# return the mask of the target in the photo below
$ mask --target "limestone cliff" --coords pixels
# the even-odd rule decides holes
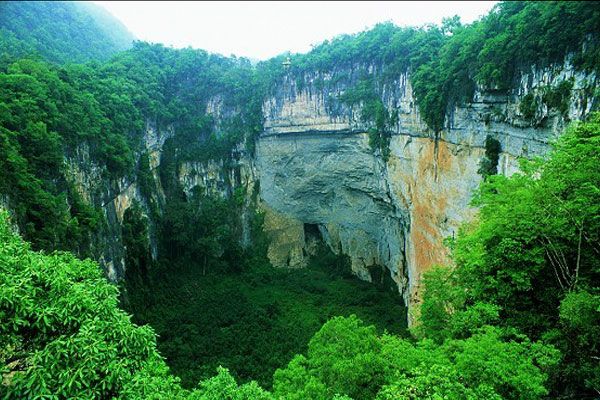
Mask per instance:
[[[123,277],[125,268],[124,259],[125,250],[122,243],[121,228],[125,211],[136,201],[145,206],[147,201],[140,190],[137,180],[137,174],[116,180],[106,178],[105,170],[91,160],[89,149],[85,146],[80,146],[66,160],[66,171],[65,176],[72,182],[79,193],[88,203],[100,207],[106,222],[92,240],[93,248],[91,249],[94,256],[104,268],[110,280],[115,281]],[[162,149],[166,140],[173,135],[172,129],[159,130],[153,123],[147,123],[140,152],[148,155],[150,169],[156,183],[152,191],[159,204],[164,203],[164,194],[159,183],[158,170]],[[156,257],[156,238],[151,237],[153,255]]]
[[[448,111],[444,130],[436,134],[430,131],[421,119],[411,88],[410,73],[406,73],[383,85],[379,94],[387,109],[399,113],[390,144],[391,153],[387,163],[370,149],[367,131],[370,126],[360,118],[360,105],[350,106],[341,101],[343,93],[356,84],[360,75],[382,73],[378,66],[364,66],[326,73],[307,73],[301,76],[285,76],[264,104],[264,131],[257,144],[256,164],[261,196],[268,212],[273,212],[266,227],[273,239],[270,255],[273,263],[280,266],[302,266],[305,243],[303,224],[317,225],[323,237],[333,250],[350,255],[354,272],[364,279],[370,280],[369,267],[386,266],[407,303],[417,299],[420,276],[433,264],[449,262],[447,250],[443,244],[444,238],[455,234],[460,224],[472,218],[476,211],[469,206],[470,198],[482,179],[478,172],[487,135],[501,143],[499,173],[510,174],[517,170],[519,157],[542,156],[549,150],[549,143],[570,120],[582,119],[593,108],[596,75],[576,72],[567,57],[564,64],[524,71],[513,90],[503,93],[492,89],[478,88],[472,102],[454,107]],[[566,113],[551,108],[541,100],[543,92],[565,81],[572,83]],[[527,94],[535,101],[535,115],[524,116],[520,106]],[[343,74],[347,79],[335,79]]]
[[[482,179],[478,172],[486,137],[491,136],[501,143],[499,173],[510,174],[517,170],[519,157],[543,155],[548,151],[550,142],[570,120],[582,119],[594,106],[597,80],[595,75],[577,72],[567,59],[563,64],[523,72],[511,91],[503,92],[487,88],[478,88],[472,102],[448,109],[444,130],[434,134],[421,119],[412,91],[409,71],[379,86],[378,95],[388,111],[397,113],[398,119],[391,128],[390,157],[386,160],[370,147],[368,131],[373,126],[360,118],[362,104],[350,105],[342,101],[343,95],[367,75],[376,77],[384,72],[382,67],[363,65],[327,72],[284,76],[263,103],[264,129],[256,141],[256,151],[252,155],[240,144],[227,159],[204,161],[185,160],[176,166],[176,177],[187,196],[197,187],[212,195],[231,196],[237,188],[243,188],[249,205],[251,193],[265,213],[264,228],[271,240],[268,255],[274,266],[302,268],[311,252],[308,239],[317,232],[333,251],[349,255],[354,273],[365,280],[372,280],[372,267],[387,270],[407,303],[418,300],[420,276],[433,264],[450,262],[443,238],[454,236],[460,225],[474,216],[477,211],[469,206],[470,198]],[[161,209],[167,201],[158,175],[166,141],[175,135],[172,127],[160,129],[148,122],[139,154],[147,154],[154,185],[148,193],[142,193],[138,173],[116,180],[108,180],[90,159],[88,149],[80,147],[68,158],[67,175],[85,199],[102,208],[107,224],[93,241],[95,254],[105,267],[109,278],[116,280],[123,276],[125,250],[122,243],[121,226],[125,211],[134,201],[140,202],[150,217],[149,197]],[[543,93],[562,82],[571,82],[566,109],[556,110],[543,102]],[[236,111],[227,109],[221,97],[209,99],[206,109],[215,118],[215,124]],[[250,242],[246,212],[241,214],[242,242]],[[155,221],[150,218],[153,256],[157,256]],[[527,99],[533,111],[524,116],[521,104]]]
[[[158,258],[158,218],[169,199],[166,195],[161,182],[160,171],[166,141],[174,137],[174,130],[172,126],[160,129],[154,124],[148,121],[141,146],[135,157],[138,165],[142,154],[147,154],[152,187],[144,189],[140,186],[140,168],[130,175],[116,180],[107,178],[105,170],[92,161],[87,147],[81,146],[67,158],[65,175],[71,182],[86,202],[100,208],[106,221],[91,239],[93,257],[97,259],[111,281],[117,281],[124,277],[126,249],[123,244],[122,229],[125,212],[135,203],[140,204],[149,224],[149,239],[153,259]],[[253,161],[240,146],[227,160],[185,161],[176,164],[175,176],[185,195],[190,196],[193,190],[200,188],[207,195],[226,197],[232,196],[236,188],[244,188],[248,195],[246,206],[250,206],[250,199],[255,183]],[[244,206],[241,215],[241,240],[244,245],[251,242],[248,209]],[[151,202],[157,207],[158,215],[153,214]]]

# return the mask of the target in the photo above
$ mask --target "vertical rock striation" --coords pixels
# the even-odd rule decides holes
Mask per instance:
[[[359,118],[361,105],[349,106],[341,101],[342,95],[357,83],[360,70],[376,75],[382,71],[375,66],[358,66],[334,73],[346,75],[346,80],[334,79],[333,73],[308,74],[298,77],[286,76],[275,89],[274,94],[264,102],[264,131],[258,142],[255,163],[260,184],[260,194],[268,214],[273,214],[266,227],[272,238],[271,260],[276,266],[303,266],[306,244],[301,224],[316,224],[325,240],[334,251],[340,251],[350,256],[354,272],[363,279],[370,280],[369,268],[383,266],[388,270],[408,304],[418,300],[420,277],[431,265],[450,262],[443,240],[454,235],[462,223],[473,218],[477,211],[469,205],[472,194],[482,179],[478,172],[480,162],[485,153],[485,139],[489,136],[499,141],[502,149],[499,160],[499,173],[510,174],[518,170],[518,159],[522,157],[543,156],[550,148],[550,143],[569,121],[581,119],[591,111],[595,98],[596,76],[575,71],[568,58],[564,64],[523,72],[514,89],[505,93],[479,87],[471,103],[453,106],[448,112],[444,129],[438,133],[431,132],[422,121],[412,91],[409,72],[381,85],[380,96],[387,110],[398,113],[398,123],[391,128],[390,158],[386,161],[370,148],[367,131],[371,126]],[[566,113],[553,109],[542,101],[543,93],[564,81],[572,82]],[[523,116],[520,105],[528,93],[535,102],[535,116]]]
[[[311,251],[309,241],[316,231],[333,251],[350,256],[353,272],[364,280],[373,280],[372,268],[385,269],[397,284],[398,290],[408,304],[418,300],[421,275],[432,265],[451,262],[443,240],[456,234],[460,225],[477,215],[469,203],[482,178],[478,172],[488,135],[500,142],[499,173],[508,174],[518,171],[518,158],[544,155],[550,149],[550,143],[569,121],[584,118],[594,107],[597,79],[595,75],[576,71],[567,58],[563,64],[523,72],[510,92],[501,92],[488,88],[478,88],[471,103],[452,106],[447,112],[445,126],[441,132],[432,132],[421,119],[411,86],[410,73],[404,73],[379,85],[378,95],[387,110],[399,116],[391,127],[390,154],[386,160],[370,147],[368,131],[374,126],[361,118],[362,104],[344,104],[343,95],[367,75],[375,79],[386,71],[375,65],[358,65],[325,73],[306,73],[301,76],[286,75],[263,102],[264,129],[256,142],[256,152],[251,156],[240,144],[227,160],[183,161],[177,165],[176,175],[186,195],[200,187],[207,195],[232,196],[238,187],[245,191],[248,203],[251,193],[258,194],[259,204],[265,214],[264,228],[271,240],[268,255],[274,266],[295,268],[304,266]],[[124,213],[134,202],[140,202],[150,217],[148,195],[160,209],[167,202],[158,173],[166,141],[175,134],[172,128],[160,130],[148,123],[140,153],[146,153],[155,186],[143,194],[136,174],[116,180],[107,179],[100,168],[90,161],[89,150],[82,146],[67,158],[67,175],[85,200],[102,207],[107,224],[94,240],[94,254],[105,267],[109,277],[116,281],[124,275],[124,256],[121,229]],[[559,110],[544,103],[544,92],[568,81],[571,87],[565,106]],[[217,123],[234,112],[226,108],[223,97],[209,99],[206,109]],[[249,243],[248,215],[244,212],[241,216],[243,243]],[[153,255],[157,256],[156,236],[151,226],[150,232]],[[529,101],[529,114],[524,116],[522,102]]]

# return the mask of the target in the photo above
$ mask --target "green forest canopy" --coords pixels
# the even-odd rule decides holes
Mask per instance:
[[[297,356],[273,376],[273,394],[251,383],[239,386],[224,369],[193,391],[184,390],[156,352],[155,336],[149,327],[137,328],[117,306],[117,290],[103,279],[96,264],[65,254],[38,254],[11,232],[4,215],[0,224],[0,314],[2,373],[9,385],[0,386],[10,399],[57,394],[93,398],[283,398],[287,399],[362,398],[399,399],[443,395],[453,398],[493,398],[594,397],[600,389],[599,345],[599,181],[599,120],[597,115],[567,131],[547,162],[524,163],[521,174],[508,178],[489,175],[474,202],[482,208],[479,222],[463,230],[452,247],[457,269],[435,268],[426,278],[420,325],[411,340],[377,332],[354,317],[332,319],[311,339],[306,354]],[[68,250],[89,256],[90,234],[103,228],[103,214],[77,194],[63,168],[65,157],[84,144],[108,180],[137,175],[143,164],[136,158],[146,122],[175,127],[168,167],[186,159],[228,158],[236,144],[245,141],[249,148],[262,128],[261,101],[283,74],[280,57],[252,66],[248,60],[224,57],[190,49],[176,50],[140,42],[108,59],[118,46],[108,47],[82,35],[72,37],[83,25],[62,23],[63,19],[27,11],[27,19],[5,19],[0,25],[0,169],[0,193],[8,196],[16,224],[34,250]],[[469,100],[476,83],[507,92],[521,68],[560,62],[571,52],[576,69],[595,70],[599,64],[600,8],[598,2],[502,2],[481,20],[467,26],[452,18],[440,26],[401,28],[386,23],[356,35],[345,35],[316,47],[311,53],[295,56],[290,72],[301,79],[305,73],[334,72],[330,85],[344,80],[343,67],[374,64],[381,70],[376,79],[363,79],[345,100],[366,105],[363,117],[374,124],[373,144],[385,155],[386,127],[394,118],[381,106],[381,84],[405,71],[411,71],[415,96],[425,121],[434,132],[443,129],[447,107]],[[207,100],[218,95],[234,113],[218,124],[206,111]],[[49,3],[5,3],[0,3],[0,19],[21,7],[50,7]],[[58,3],[55,7],[84,22],[69,3]],[[563,108],[562,96],[547,96],[548,105]],[[90,362],[75,357],[83,346]],[[197,248],[214,244],[208,237]],[[26,29],[27,22],[39,26],[39,30]],[[106,38],[105,34],[95,30],[96,38]]]
[[[420,323],[414,330],[414,339],[404,339],[390,334],[378,335],[373,326],[366,326],[356,316],[332,318],[310,341],[306,355],[298,355],[274,376],[273,393],[264,391],[255,382],[238,386],[228,372],[220,368],[216,377],[203,381],[192,391],[182,389],[178,378],[173,377],[156,350],[156,340],[151,327],[136,327],[118,306],[116,288],[104,279],[96,263],[78,260],[69,253],[42,254],[32,251],[29,245],[13,233],[5,212],[0,217],[0,331],[3,383],[1,387],[9,400],[47,395],[90,398],[293,399],[406,399],[447,397],[453,399],[540,399],[546,396],[591,397],[600,389],[599,345],[600,313],[598,238],[600,228],[600,115],[596,114],[587,123],[576,123],[560,138],[548,160],[523,164],[523,172],[510,177],[494,176],[483,182],[476,201],[481,207],[480,220],[462,230],[453,246],[456,269],[435,268],[426,276]],[[553,253],[560,252],[564,265],[554,259]]]
[[[51,62],[58,63],[80,63],[92,60],[106,60],[118,52],[130,48],[134,38],[124,25],[103,8],[90,2],[28,1],[2,1],[0,5],[0,58],[11,58],[38,55]]]

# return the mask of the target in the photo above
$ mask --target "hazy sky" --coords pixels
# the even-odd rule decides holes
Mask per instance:
[[[318,44],[339,34],[359,32],[379,22],[392,21],[399,26],[416,26],[428,23],[440,23],[443,17],[459,15],[464,23],[468,23],[487,13],[496,2],[491,1],[421,2],[377,2],[373,1],[357,2],[139,2],[125,2],[95,1],[121,20],[138,39],[153,42],[158,42],[177,47],[189,46],[227,55],[233,54],[256,59],[266,59],[287,51],[296,52],[310,51],[312,44]]]

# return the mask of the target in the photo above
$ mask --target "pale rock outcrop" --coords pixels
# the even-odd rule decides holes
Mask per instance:
[[[292,260],[300,266],[304,237],[299,228],[301,223],[318,225],[324,239],[334,251],[341,251],[351,257],[353,271],[363,279],[370,280],[369,267],[376,264],[386,266],[408,304],[419,299],[419,282],[422,274],[434,264],[447,264],[451,262],[443,240],[456,234],[460,225],[474,217],[476,210],[470,206],[470,199],[482,179],[477,170],[485,152],[484,145],[487,135],[495,138],[502,146],[499,162],[499,173],[509,175],[518,170],[518,157],[544,156],[549,151],[551,142],[564,128],[569,120],[580,120],[592,110],[597,77],[575,70],[567,57],[564,64],[541,69],[533,68],[522,73],[517,88],[506,93],[479,87],[472,102],[452,107],[447,115],[445,128],[437,135],[430,131],[420,117],[407,72],[384,85],[381,92],[382,100],[390,112],[397,111],[399,118],[391,139],[389,160],[385,163],[370,148],[366,132],[369,126],[359,118],[360,106],[350,107],[339,100],[341,94],[357,82],[359,67],[334,72],[348,76],[342,85],[332,78],[333,74],[307,74],[301,78],[286,76],[277,87],[273,96],[264,101],[264,131],[258,142],[255,163],[260,185],[260,195],[268,212],[278,215],[264,228],[278,237],[285,237],[285,246],[275,239],[269,254],[274,264],[284,266]],[[540,98],[545,88],[556,85],[565,80],[573,81],[567,116],[540,103],[533,122],[524,119],[518,107],[526,93],[533,93]],[[362,69],[377,74],[382,69],[367,65]]]

